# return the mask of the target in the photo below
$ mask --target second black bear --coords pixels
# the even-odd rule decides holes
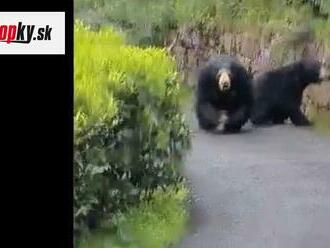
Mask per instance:
[[[252,123],[256,125],[262,125],[270,123],[277,124],[282,124],[288,117],[294,125],[301,126],[310,125],[310,123],[300,109],[304,89],[311,83],[318,83],[322,81],[322,67],[320,62],[316,60],[303,59],[299,61],[276,69],[265,73],[256,78],[253,83],[253,90],[254,104],[251,116]]]
[[[249,117],[252,100],[252,93],[251,76],[243,66],[234,57],[228,56],[220,56],[210,60],[202,70],[199,75],[197,90],[197,95],[196,112],[200,128],[207,130],[213,130],[217,128],[219,124],[219,119],[221,115],[221,112],[225,112],[227,116],[227,119],[224,124],[224,132],[238,132],[247,121]]]

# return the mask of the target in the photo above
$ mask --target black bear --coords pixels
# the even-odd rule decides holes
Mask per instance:
[[[237,59],[233,57],[225,55],[211,59],[199,74],[197,89],[196,106],[196,112],[198,121],[200,128],[210,131],[216,129],[220,122],[221,113],[225,112],[227,118],[224,124],[224,132],[239,132],[244,124],[248,121],[252,102],[252,79],[250,75]]]
[[[322,81],[324,73],[320,62],[313,59],[302,59],[300,61],[263,73],[253,81],[253,94],[254,102],[251,117],[252,123],[256,125],[275,124],[283,124],[285,120],[289,118],[294,125],[301,126],[311,125],[310,123],[301,111],[300,108],[304,89],[311,83],[318,83]]]

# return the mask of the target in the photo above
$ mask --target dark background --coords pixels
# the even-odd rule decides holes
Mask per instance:
[[[3,158],[1,163],[3,170],[1,174],[6,180],[2,181],[5,191],[1,201],[6,208],[3,216],[8,218],[8,224],[4,227],[15,237],[10,241],[9,246],[16,246],[17,242],[22,242],[24,246],[41,247],[72,247],[72,161],[73,125],[73,0],[39,1],[32,0],[24,1],[10,1],[1,3],[1,11],[66,11],[66,55],[0,55],[1,67],[0,71],[2,88],[1,92],[2,127]]]

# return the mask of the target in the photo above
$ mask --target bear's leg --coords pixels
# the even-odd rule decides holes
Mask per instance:
[[[241,108],[231,113],[229,113],[228,119],[225,124],[224,127],[224,131],[232,133],[239,132],[244,124],[246,123],[249,117],[249,108],[246,106],[242,106]]]
[[[293,109],[290,114],[290,118],[293,124],[297,126],[308,126],[312,124],[310,122],[301,111],[299,108],[297,109]]]
[[[284,122],[285,118],[273,118],[272,123],[273,121],[273,124],[279,125],[284,124]]]
[[[255,125],[264,125],[268,123],[269,121],[269,106],[265,104],[255,104],[251,117],[251,122]]]
[[[272,120],[273,124],[284,124],[285,119],[286,119],[289,117],[284,115],[285,114],[278,113],[274,113],[272,116]]]
[[[242,125],[238,124],[225,124],[224,128],[224,132],[227,133],[236,133],[240,132],[240,131],[242,127]]]
[[[216,128],[218,126],[219,122],[219,112],[208,103],[197,103],[196,109],[197,113],[197,117],[199,125],[200,128],[206,130],[212,130]]]

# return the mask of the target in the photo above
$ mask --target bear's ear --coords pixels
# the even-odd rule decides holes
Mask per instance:
[[[257,73],[257,70],[253,70],[252,68],[253,67],[249,65],[248,69],[248,73],[251,79],[253,79],[254,78],[256,73]]]

